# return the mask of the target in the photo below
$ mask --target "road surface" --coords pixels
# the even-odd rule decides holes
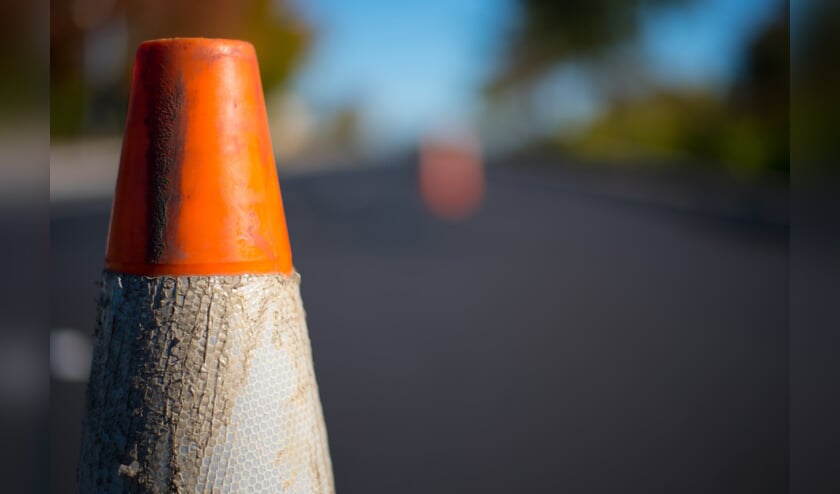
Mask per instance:
[[[296,177],[281,181],[295,263],[299,270],[339,494],[564,492],[571,493],[783,493],[787,485],[788,354],[787,231],[785,225],[577,191],[557,175],[491,167],[484,205],[473,218],[447,224],[428,213],[419,196],[414,167],[392,167]],[[51,228],[51,326],[91,331],[108,218],[109,200],[94,200],[54,206]],[[52,474],[54,493],[72,492],[85,384],[53,380],[51,400]]]

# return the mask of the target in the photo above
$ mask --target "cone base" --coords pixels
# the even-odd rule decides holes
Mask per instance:
[[[256,494],[274,492],[333,494],[334,488],[326,435],[297,275],[187,276],[141,276],[104,272],[93,363],[89,385],[78,484],[80,492],[246,492]]]

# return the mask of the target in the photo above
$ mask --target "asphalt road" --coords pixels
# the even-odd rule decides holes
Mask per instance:
[[[553,175],[491,168],[485,204],[473,218],[460,223],[444,223],[428,213],[419,198],[414,169],[407,167],[343,172],[285,179],[282,185],[296,268],[300,273],[338,492],[342,494],[563,492],[568,493],[783,493],[788,489],[788,310],[787,229],[780,224],[575,191]],[[72,327],[91,332],[108,218],[108,200],[55,207],[51,227],[51,327]],[[85,385],[53,380],[51,394],[52,492],[72,492]]]

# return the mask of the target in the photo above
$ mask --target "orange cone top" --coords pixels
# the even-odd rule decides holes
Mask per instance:
[[[139,46],[133,73],[127,120],[109,232],[105,264],[110,271],[146,275],[187,275],[292,273],[290,246],[270,138],[257,58],[252,44],[243,41],[193,38],[172,38],[145,42]]]

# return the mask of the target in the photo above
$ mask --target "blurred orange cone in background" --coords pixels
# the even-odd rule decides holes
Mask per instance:
[[[137,53],[119,173],[110,224],[78,476],[79,492],[269,492],[330,493],[334,491],[328,446],[299,289],[300,276],[294,271],[255,51],[248,42],[225,40],[178,38],[143,42]]]
[[[436,216],[441,219],[454,222],[468,219],[480,209],[486,193],[486,181],[478,138],[473,133],[451,132],[443,138],[438,136],[428,138],[421,143],[418,179],[420,195],[426,207]]]

